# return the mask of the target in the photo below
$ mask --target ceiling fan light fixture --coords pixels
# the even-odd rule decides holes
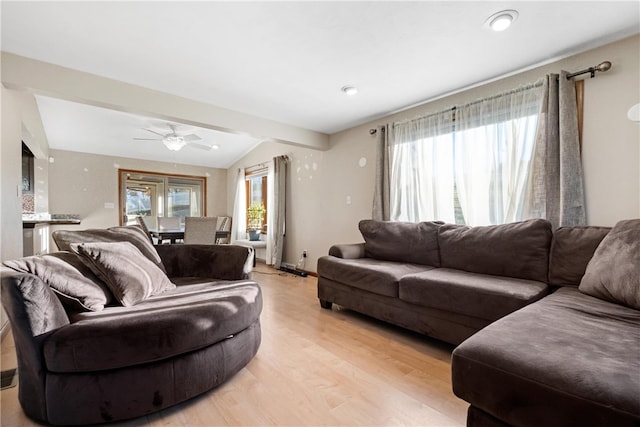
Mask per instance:
[[[354,86],[346,85],[341,88],[342,92],[344,92],[346,95],[351,96],[355,95],[358,93],[358,89]]]
[[[503,31],[510,27],[512,23],[516,20],[518,16],[518,12],[514,10],[503,10],[492,15],[486,20],[484,25],[485,27],[497,32]]]
[[[183,137],[179,136],[168,136],[163,139],[164,146],[165,145],[169,150],[174,151],[178,151],[183,147],[185,146],[187,142],[185,141]]]

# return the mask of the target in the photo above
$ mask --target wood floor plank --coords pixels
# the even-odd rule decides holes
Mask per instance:
[[[142,426],[444,426],[461,427],[465,425],[467,404],[452,395],[450,379],[450,358],[452,346],[335,306],[332,310],[321,309],[317,299],[317,279],[313,277],[304,278],[280,272],[258,263],[253,277],[263,287],[264,309],[261,317],[262,343],[257,355],[242,371],[216,389],[174,407],[140,418],[110,425],[137,427]],[[19,406],[16,387],[0,392],[0,425],[5,426],[32,426],[39,425],[26,417]],[[9,333],[2,343],[2,369],[15,367],[15,349]]]

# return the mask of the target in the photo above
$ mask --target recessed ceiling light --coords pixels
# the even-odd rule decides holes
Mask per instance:
[[[211,146],[211,149],[216,150],[218,150],[220,148],[219,145],[215,144]]]
[[[489,28],[496,32],[503,31],[510,27],[512,23],[516,20],[518,16],[518,12],[514,10],[504,10],[491,15],[485,22],[484,27]]]
[[[352,96],[357,94],[358,93],[358,89],[356,87],[352,86],[343,86],[341,90],[346,94],[349,96]]]

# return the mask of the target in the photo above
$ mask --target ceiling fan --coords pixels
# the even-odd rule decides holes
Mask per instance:
[[[161,137],[162,138],[132,138],[135,140],[145,140],[162,141],[165,146],[170,150],[174,151],[178,151],[186,145],[205,150],[210,150],[218,147],[215,145],[209,145],[196,142],[202,140],[199,136],[193,133],[185,134],[180,134],[176,132],[176,124],[167,123],[167,125],[171,131],[167,133],[162,133],[152,129],[144,128],[145,130]]]

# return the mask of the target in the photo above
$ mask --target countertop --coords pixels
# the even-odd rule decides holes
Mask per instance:
[[[43,214],[45,215],[23,215],[23,228],[35,228],[36,225],[41,224],[51,224],[55,225],[60,224],[80,224],[81,222],[79,215],[71,214],[55,214],[49,215]]]

